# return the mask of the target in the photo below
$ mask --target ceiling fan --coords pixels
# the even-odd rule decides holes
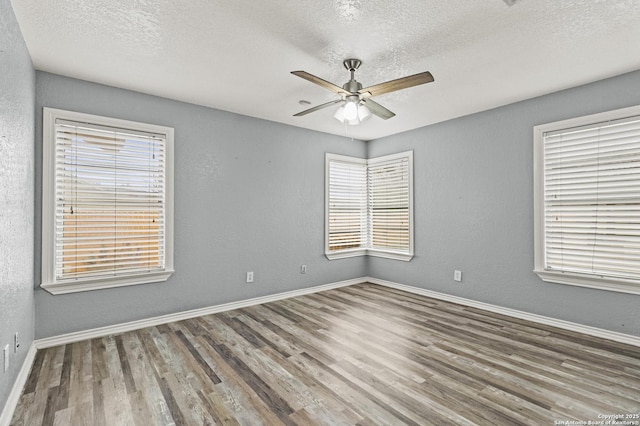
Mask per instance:
[[[343,62],[344,67],[351,72],[351,79],[341,87],[313,75],[304,71],[292,71],[291,73],[340,95],[340,98],[308,109],[293,115],[302,116],[339,103],[343,104],[336,112],[334,117],[342,122],[352,125],[358,124],[366,120],[373,114],[385,120],[395,116],[393,112],[373,101],[372,97],[435,81],[433,77],[428,71],[363,88],[361,83],[355,80],[355,72],[360,66],[362,62],[357,59],[348,59]]]

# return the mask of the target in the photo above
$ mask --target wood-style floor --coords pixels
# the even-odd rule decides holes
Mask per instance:
[[[553,425],[565,421],[583,422],[605,420],[602,416],[622,415],[615,424],[640,424],[640,348],[604,340],[370,284],[363,284],[57,347],[39,351],[14,416],[12,425],[203,425],[208,424],[275,425],[279,424],[382,425],[508,425],[512,424]]]

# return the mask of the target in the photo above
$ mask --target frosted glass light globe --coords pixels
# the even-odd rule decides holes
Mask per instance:
[[[353,102],[347,102],[344,108],[344,118],[349,121],[354,119],[356,118],[358,114],[358,110],[357,105]]]

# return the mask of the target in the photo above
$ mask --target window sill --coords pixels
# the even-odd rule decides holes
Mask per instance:
[[[325,255],[329,260],[333,260],[354,257],[363,256],[367,256],[367,249],[352,249],[350,250],[345,250],[330,252],[326,252]]]
[[[336,252],[329,252],[324,255],[330,260],[331,260],[361,256],[369,256],[380,257],[394,260],[411,261],[413,257],[413,253],[408,253],[389,251],[374,249],[359,249],[355,250],[348,250]]]
[[[109,277],[96,279],[74,280],[69,280],[61,282],[45,282],[40,285],[41,288],[54,295],[81,292],[142,284],[157,282],[165,282],[174,272],[174,270],[167,271],[119,277]]]
[[[370,256],[385,258],[395,260],[405,261],[407,262],[411,261],[413,257],[413,253],[399,252],[393,251],[389,251],[377,249],[369,249],[366,253]]]
[[[537,269],[533,271],[544,281],[547,282],[563,284],[610,291],[640,295],[640,281],[629,279],[597,276],[585,274],[544,270]]]

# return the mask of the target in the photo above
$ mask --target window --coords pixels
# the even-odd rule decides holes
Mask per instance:
[[[412,199],[411,182],[412,152],[376,158],[368,161],[368,217],[371,254],[376,255],[384,252],[389,253],[412,254]]]
[[[366,160],[329,154],[328,153],[326,165],[329,182],[326,187],[327,204],[326,224],[327,232],[327,253],[333,253],[340,252],[344,255],[355,255],[364,254],[368,245],[367,238],[367,173]]]
[[[534,127],[535,272],[545,281],[640,294],[640,106]]]
[[[413,189],[412,185],[413,167],[413,151],[366,160],[332,154],[326,154],[326,243],[325,252],[328,259],[333,259],[363,255],[370,255],[408,261],[413,257]]]
[[[173,128],[151,125],[45,108],[43,132],[42,287],[53,294],[57,294],[160,281],[165,281],[173,272]]]

